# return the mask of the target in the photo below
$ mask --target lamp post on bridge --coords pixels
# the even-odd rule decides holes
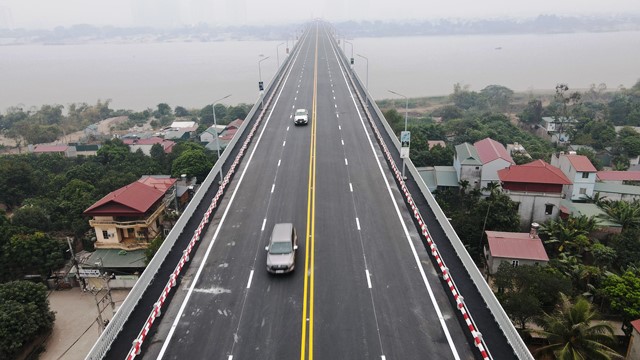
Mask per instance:
[[[261,75],[261,62],[268,59],[270,57],[268,56],[266,57],[264,57],[258,61],[259,73],[259,89],[261,96],[261,105],[264,109],[264,87]]]
[[[349,44],[351,48],[351,52],[350,63],[352,65],[354,64],[353,51],[353,44],[350,42],[346,40],[345,39],[345,43],[348,43]]]
[[[404,95],[391,90],[387,90],[391,93],[403,97],[405,100],[405,115],[404,130],[401,135],[401,156],[403,161],[402,164],[402,175],[403,179],[406,179],[405,174],[405,160],[409,155],[410,134],[407,130],[408,114],[408,97]]]
[[[284,41],[283,43],[278,44],[276,49],[277,55],[277,60],[278,68],[280,67],[279,56],[279,47],[283,45],[285,45]],[[288,43],[288,38],[287,41]]]
[[[358,56],[366,60],[366,87],[368,92],[368,83],[369,73],[368,62],[368,58],[362,55],[358,54],[355,54]]]
[[[220,157],[220,148],[219,135],[217,125],[216,115],[215,108],[216,103],[230,97],[232,95],[230,94],[219,99],[214,101],[212,107],[214,122],[214,126],[216,134],[216,142],[217,154],[217,158],[216,162],[219,161]],[[220,185],[221,184],[223,180],[222,167],[222,163],[219,170],[220,181]]]

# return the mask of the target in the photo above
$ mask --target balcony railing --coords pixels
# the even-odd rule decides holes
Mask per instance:
[[[105,220],[97,220],[93,219],[89,221],[90,226],[94,227],[98,226],[111,225],[117,228],[129,228],[137,226],[141,226],[148,227],[153,223],[166,208],[166,203],[163,202],[150,216],[145,219],[129,221]]]

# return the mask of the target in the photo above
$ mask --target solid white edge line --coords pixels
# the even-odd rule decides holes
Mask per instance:
[[[349,183],[350,191],[351,192],[353,192],[353,188],[352,183]]]
[[[458,353],[441,311],[436,301],[435,296],[426,276],[425,272],[408,230],[393,194],[391,187],[382,167],[380,160],[376,153],[374,145],[372,141],[371,136],[367,130],[365,123],[352,91],[351,92],[351,87],[347,86],[349,92],[361,123],[362,127],[366,134],[374,157],[378,165],[379,170],[386,185],[388,193],[391,199],[397,215],[399,219],[415,260],[431,301],[441,325],[450,348],[455,359],[460,360],[460,357]],[[340,67],[345,82],[348,86],[348,81],[342,67]]]
[[[360,232],[361,229],[359,219],[360,218],[356,217],[356,222],[357,228]]]
[[[284,88],[284,85],[280,90],[272,108],[263,124],[261,124],[262,128],[245,166],[225,210],[220,220],[209,245],[204,255],[203,260],[194,277],[187,293],[179,309],[179,311],[171,327],[167,336],[164,340],[163,345],[157,358],[159,360],[163,357],[170,343],[171,339],[189,301],[198,280],[203,270],[216,239],[229,212],[232,204],[234,200],[259,144],[271,117],[271,116]],[[285,84],[291,72],[291,68],[284,81]]]
[[[245,288],[249,289],[251,285],[253,276],[254,274],[254,270],[251,270],[247,285],[247,287]]]
[[[267,219],[265,218],[264,217],[261,229],[261,231],[264,231],[266,224]]]

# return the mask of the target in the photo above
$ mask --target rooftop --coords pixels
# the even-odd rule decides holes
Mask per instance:
[[[486,231],[489,249],[492,257],[546,261],[549,260],[541,240],[536,236],[532,238],[529,233],[500,232],[494,231]]]
[[[455,146],[456,155],[462,165],[474,165],[481,166],[482,164],[477,151],[475,147],[471,144],[464,142],[466,143],[460,144]]]
[[[613,228],[617,228],[622,227],[617,223],[606,219],[600,216],[607,214],[595,204],[591,203],[583,203],[573,202],[564,198],[560,203],[560,209],[563,213],[568,214],[575,216],[583,215],[589,217],[594,217],[598,224],[598,226]]]
[[[590,161],[588,157],[582,155],[568,154],[570,155],[565,155],[573,167],[579,172],[597,172],[597,170]]]
[[[559,168],[553,166],[542,160],[535,160],[535,161],[522,165],[513,165],[508,168],[499,170],[498,175],[502,182],[536,183],[543,184],[557,184],[568,185],[573,183],[566,177]]]
[[[603,182],[596,182],[594,186],[594,192],[601,192],[619,194],[640,196],[640,186],[620,184],[611,183]]]
[[[603,181],[640,181],[640,171],[598,171],[597,176],[598,180]]]
[[[146,267],[146,262],[145,250],[134,250],[128,251],[116,249],[96,249],[86,261],[86,263],[90,265],[101,264],[97,266],[108,268],[142,268]]]
[[[512,164],[515,164],[511,156],[507,151],[505,147],[500,143],[490,138],[486,138],[481,140],[474,143],[474,146],[482,163],[484,164],[488,163],[497,159],[503,159]]]
[[[66,152],[69,147],[66,145],[36,145],[34,148],[33,152],[36,153],[59,152]]]
[[[94,216],[139,216],[145,213],[158,201],[164,197],[165,192],[147,185],[139,181],[137,181],[114,191],[108,194],[85,210],[83,214]]]

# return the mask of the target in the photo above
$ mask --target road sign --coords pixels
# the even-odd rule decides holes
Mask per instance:
[[[259,90],[262,91],[264,90],[263,82],[261,81],[259,81]]]
[[[400,154],[401,158],[409,158],[410,140],[410,132],[408,131],[402,131],[401,134],[400,138],[401,142],[401,149]]]

